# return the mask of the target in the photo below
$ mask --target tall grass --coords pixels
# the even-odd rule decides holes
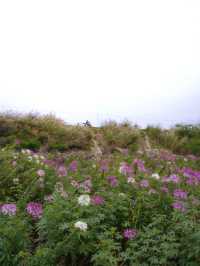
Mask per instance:
[[[73,150],[78,150],[89,151],[94,145],[94,143],[100,147],[104,153],[114,152],[121,149],[127,149],[132,152],[133,152],[143,147],[147,146],[145,143],[148,142],[148,146],[154,148],[164,148],[170,150],[175,153],[190,154],[200,155],[200,125],[178,125],[168,130],[160,128],[159,126],[149,126],[145,129],[141,129],[136,125],[132,125],[128,120],[121,123],[113,121],[106,121],[99,127],[92,127],[89,121],[87,123],[74,125],[69,125],[64,121],[52,115],[41,115],[33,113],[25,114],[21,114],[10,112],[5,113],[0,113],[0,147],[3,147],[7,145],[15,145],[19,148],[26,148],[34,150],[53,151],[63,152]]]

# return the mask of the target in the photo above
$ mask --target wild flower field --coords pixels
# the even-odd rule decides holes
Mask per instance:
[[[120,152],[103,155],[98,159],[81,155],[67,155],[63,153],[48,153],[36,152],[26,149],[16,149],[7,147],[0,150],[0,265],[5,266],[27,265],[34,266],[91,266],[127,266],[152,265],[173,266],[177,265],[194,266],[200,265],[200,158],[192,155],[176,155],[168,151],[156,149],[133,153],[126,149]]]

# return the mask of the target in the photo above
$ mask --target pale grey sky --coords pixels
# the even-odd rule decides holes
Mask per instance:
[[[28,0],[1,0],[0,5],[0,112],[10,109],[22,112],[37,111],[43,113],[51,112],[71,123],[82,122],[88,119],[94,124],[99,124],[102,120],[114,119],[118,121],[128,119],[141,125],[161,123],[164,127],[179,122],[200,122],[200,0],[194,0],[103,0],[99,1],[93,0],[74,0],[68,1],[36,0],[32,1]]]

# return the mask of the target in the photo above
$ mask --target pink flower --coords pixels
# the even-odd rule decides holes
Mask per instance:
[[[4,204],[2,205],[0,210],[1,212],[2,213],[6,215],[12,216],[16,214],[17,208],[16,209],[16,204],[9,203],[11,204]]]
[[[12,165],[14,168],[17,164],[17,162],[15,161],[14,162],[13,160]]]
[[[65,167],[66,166],[59,166],[57,170],[59,176],[67,176],[67,171]]]
[[[42,204],[40,203],[35,202],[31,202],[27,204],[26,209],[29,215],[30,215],[34,218],[40,218],[42,215],[43,211]]]
[[[134,239],[137,235],[137,230],[136,229],[132,229],[128,228],[129,229],[125,229],[123,232],[123,234],[124,238],[130,240],[130,239]]]
[[[45,176],[45,171],[41,169],[40,168],[37,172],[38,176],[42,177]]]
[[[95,205],[100,205],[104,204],[104,198],[98,195],[96,195],[92,197],[91,200],[92,204]]]

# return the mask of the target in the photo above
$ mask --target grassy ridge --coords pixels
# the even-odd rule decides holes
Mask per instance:
[[[104,122],[100,127],[94,127],[89,124],[83,125],[85,124],[70,125],[52,115],[47,115],[43,116],[35,114],[22,115],[13,113],[0,113],[0,147],[4,147],[7,145],[14,145],[17,143],[17,147],[31,149],[36,151],[40,150],[49,151],[54,151],[54,150],[62,152],[73,150],[81,150],[85,151],[89,150],[94,146],[94,142],[98,144],[105,153],[114,151],[117,149],[128,149],[132,151],[149,147],[163,148],[168,149],[176,153],[200,155],[200,125],[178,125],[168,130],[162,129],[158,127],[149,126],[145,129],[141,129],[136,126],[134,126],[129,122],[116,123],[115,121]]]

